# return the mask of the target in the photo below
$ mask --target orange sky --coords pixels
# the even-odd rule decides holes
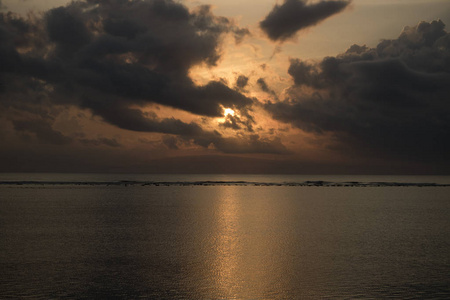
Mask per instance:
[[[5,145],[1,151],[6,171],[66,171],[172,172],[317,173],[444,173],[449,162],[446,143],[435,142],[448,132],[448,118],[439,116],[438,121],[419,127],[400,117],[394,122],[390,115],[408,114],[419,123],[428,113],[433,114],[449,109],[442,96],[449,69],[425,69],[426,56],[432,50],[446,58],[446,32],[440,24],[450,24],[450,2],[437,0],[417,1],[396,0],[280,1],[143,1],[159,21],[152,20],[137,8],[140,1],[112,5],[77,2],[55,9],[63,1],[21,1],[3,0],[3,31],[14,37],[5,40],[19,59],[10,59],[0,74],[2,104],[0,140]],[[416,142],[406,134],[413,130],[427,138],[427,129],[435,133],[423,150],[406,150]],[[298,9],[298,18],[293,15],[291,28],[283,27],[277,18],[289,4]],[[415,98],[411,92],[433,100],[421,113],[414,109]],[[392,97],[411,104],[403,111],[383,101]],[[406,40],[415,43],[413,57],[400,45]],[[424,89],[409,92],[410,84],[404,84],[403,77],[417,86]],[[388,83],[379,79],[392,73],[398,74]],[[280,38],[270,35],[269,30],[278,30]],[[124,36],[124,30],[138,30],[132,35]],[[383,39],[394,41],[389,47],[381,43]],[[399,140],[388,128],[396,127]],[[69,26],[82,26],[71,34]],[[189,25],[181,25],[188,13]],[[348,50],[354,44],[362,46],[356,50]],[[61,26],[69,18],[74,18],[72,23]],[[428,35],[433,35],[433,44],[428,43]],[[437,85],[430,91],[430,79]],[[106,23],[113,14],[115,23]],[[335,71],[328,71],[334,61]],[[422,21],[432,25],[418,25]]]

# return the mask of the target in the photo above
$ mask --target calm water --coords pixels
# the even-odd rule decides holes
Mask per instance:
[[[30,298],[35,299],[67,298],[104,299],[169,298],[176,299],[235,298],[239,299],[310,298],[423,298],[450,299],[450,187],[351,187],[247,186],[103,186],[47,185],[0,186],[0,299]],[[425,178],[399,177],[376,180],[366,177],[333,179],[338,181],[448,182],[448,177]],[[68,180],[142,180],[143,175],[66,175]],[[0,180],[62,180],[60,175],[14,175],[1,174]],[[291,182],[294,177],[272,176],[262,178],[260,182]],[[215,176],[225,180],[254,180],[252,176]],[[179,182],[190,176],[166,177]],[[333,178],[314,176],[310,180],[329,180]]]

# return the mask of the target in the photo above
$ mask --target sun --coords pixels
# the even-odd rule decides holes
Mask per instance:
[[[233,116],[235,115],[235,111],[234,110],[229,108],[225,108],[224,111],[224,115],[225,117],[229,115]]]
[[[238,116],[235,110],[231,109],[232,108],[227,108],[222,106],[223,117],[217,119],[218,123],[219,124],[223,124],[228,121],[230,116],[232,117],[237,116],[238,118]]]

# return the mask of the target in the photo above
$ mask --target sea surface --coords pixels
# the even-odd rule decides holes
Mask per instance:
[[[387,299],[450,299],[450,176],[371,176],[201,175],[63,174],[0,174],[0,299],[325,299]]]

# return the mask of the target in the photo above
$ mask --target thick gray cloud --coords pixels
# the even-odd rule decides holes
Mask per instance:
[[[14,129],[19,132],[34,133],[39,141],[49,144],[60,145],[67,144],[71,142],[71,138],[64,136],[61,132],[57,131],[52,128],[50,123],[49,123],[44,120],[13,120]]]
[[[445,31],[443,21],[434,21],[430,23],[424,21],[414,27],[406,27],[398,39],[390,40],[383,40],[375,48],[353,45],[343,54],[336,57],[327,57],[317,64],[305,62],[298,59],[291,60],[289,72],[295,83],[290,89],[288,98],[280,102],[267,104],[266,108],[274,118],[293,125],[304,130],[321,134],[333,134],[348,151],[363,153],[367,155],[393,156],[426,161],[449,161],[450,157],[450,68],[450,34]]]
[[[240,110],[247,120],[241,122],[250,132],[254,119],[247,113],[254,100],[243,95],[238,89],[231,89],[221,81],[211,81],[202,86],[195,85],[188,75],[190,67],[203,64],[214,67],[220,57],[220,43],[225,34],[232,34],[238,44],[250,32],[246,29],[237,27],[230,19],[213,15],[209,6],[202,6],[192,11],[174,0],[113,0],[107,1],[87,0],[72,2],[66,6],[50,10],[42,18],[35,16],[26,19],[10,13],[0,13],[0,85],[2,116],[13,123],[16,131],[32,133],[40,140],[48,143],[63,144],[70,141],[52,127],[59,107],[72,106],[87,109],[107,122],[120,128],[128,130],[169,134],[192,140],[197,144],[206,147],[213,144],[219,149],[226,149],[225,143],[235,141],[226,139],[218,133],[206,131],[196,123],[187,123],[174,118],[160,119],[155,113],[146,113],[140,108],[150,104],[158,104],[183,110],[203,116],[222,117],[224,107]],[[243,138],[249,146],[245,148],[250,152],[275,152],[272,143],[251,137]],[[83,139],[81,143],[87,145],[99,145],[120,146],[119,142],[111,140],[95,140]],[[40,122],[31,124],[30,118]],[[263,145],[268,145],[268,150],[263,150]]]
[[[257,81],[257,83],[261,90],[265,92],[266,93],[273,95],[275,97],[277,97],[275,91],[269,88],[268,84],[267,83],[264,78],[259,78]]]
[[[177,144],[178,140],[175,136],[169,135],[165,135],[162,140],[164,145],[169,149],[175,150],[179,149]]]
[[[240,75],[236,80],[236,88],[241,91],[243,91],[248,84],[249,79],[248,77],[244,75]]]
[[[133,104],[158,103],[206,116],[221,116],[221,105],[239,108],[252,104],[252,100],[218,81],[214,81],[202,86],[196,86],[187,75],[190,68],[198,64],[214,65],[220,57],[219,50],[221,36],[227,33],[238,31],[242,37],[242,30],[234,25],[229,19],[214,16],[208,7],[204,6],[192,13],[184,6],[171,0],[117,1],[77,1],[65,7],[59,7],[48,12],[44,21],[47,40],[42,41],[42,48],[52,44],[56,47],[52,52],[40,53],[43,49],[34,49],[26,55],[21,55],[11,46],[9,55],[14,57],[10,64],[14,64],[11,69],[20,70],[22,76],[35,76],[55,86],[60,93],[73,94],[74,90],[82,90],[84,94],[100,93],[106,96],[120,97],[121,103]],[[83,106],[90,109],[90,102],[83,100]],[[17,29],[12,33],[20,37],[21,33]],[[115,105],[108,100],[105,106]],[[16,18],[16,23],[25,21]]]
[[[345,0],[321,1],[317,3],[308,4],[306,0],[285,0],[282,5],[275,5],[272,10],[260,24],[261,29],[266,33],[271,40],[276,41],[282,41],[294,36],[298,31],[317,24],[327,18],[341,11],[349,5],[350,1]]]
[[[82,144],[90,146],[104,146],[115,147],[119,147],[122,145],[114,138],[111,139],[109,138],[100,137],[96,139],[85,139],[87,138],[79,139],[79,140]]]
[[[250,104],[252,100],[229,88],[221,82],[211,82],[204,86],[197,86],[186,76],[191,66],[204,63],[213,66],[220,57],[220,39],[223,34],[236,32],[242,38],[243,31],[226,18],[213,16],[208,6],[204,6],[192,13],[184,6],[171,0],[117,1],[76,1],[65,7],[59,7],[48,12],[43,20],[38,20],[39,24],[12,15],[2,14],[0,18],[1,25],[0,29],[2,73],[11,73],[23,77],[35,77],[52,85],[61,93],[71,94],[75,90],[83,89],[84,94],[88,88],[94,92],[123,98],[120,100],[129,104],[143,104],[151,102],[174,107],[202,115],[219,116],[221,112],[220,105],[243,107]],[[17,50],[28,47],[26,54]],[[83,105],[89,108],[89,102],[84,101]],[[51,45],[55,45],[54,50],[48,50]],[[104,103],[108,106],[115,103]]]
[[[450,101],[450,34],[445,31],[443,21],[434,21],[430,23],[422,22],[414,27],[406,27],[398,39],[381,41],[376,48],[354,45],[343,54],[336,57],[327,57],[317,64],[308,63],[297,59],[291,60],[289,74],[293,77],[295,84],[290,90],[290,96],[282,102],[266,104],[266,109],[277,119],[305,130],[319,134],[326,133],[334,135],[348,151],[364,153],[371,155],[392,155],[409,159],[419,159],[423,161],[450,161]]]

